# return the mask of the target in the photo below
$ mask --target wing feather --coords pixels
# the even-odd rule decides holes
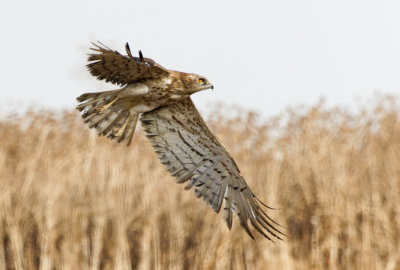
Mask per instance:
[[[140,57],[134,57],[131,52],[128,43],[126,43],[126,49],[127,55],[121,55],[118,51],[112,50],[102,44],[98,44],[92,43],[94,47],[90,49],[95,52],[91,54],[90,53],[88,59],[89,63],[87,66],[91,74],[101,80],[119,85],[125,85],[143,79],[156,79],[170,74],[169,70],[163,67],[150,58],[145,58],[144,59],[140,51]]]
[[[237,213],[241,225],[253,239],[249,223],[263,236],[270,239],[269,234],[281,240],[278,234],[284,234],[274,227],[275,222],[271,223],[269,218],[261,207],[258,199],[252,192],[243,178],[235,162],[216,137],[211,132],[201,117],[190,98],[188,97],[179,102],[158,108],[152,111],[143,114],[141,118],[142,125],[162,163],[166,166],[168,171],[176,178],[178,183],[188,182],[185,189],[195,188],[195,196],[202,197],[218,214],[224,202],[223,215],[230,230],[232,223],[232,214]]]

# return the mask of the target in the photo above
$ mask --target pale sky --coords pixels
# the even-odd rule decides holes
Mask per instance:
[[[125,42],[129,42],[132,50],[136,54],[138,49],[167,68],[204,75],[213,82],[215,90],[198,93],[193,97],[200,110],[206,111],[209,104],[219,101],[257,111],[268,116],[281,112],[287,107],[302,104],[314,104],[323,96],[329,104],[350,105],[358,98],[364,99],[371,98],[377,89],[383,93],[400,94],[400,1],[337,0],[333,1],[275,1],[219,1],[215,0],[187,1],[35,1],[5,1],[0,11],[1,54],[0,69],[2,81],[0,91],[0,111],[35,104],[50,108],[74,108],[76,104],[75,97],[84,92],[115,89],[115,86],[97,81],[85,70],[86,56],[91,41],[99,40],[112,48],[123,52]]]

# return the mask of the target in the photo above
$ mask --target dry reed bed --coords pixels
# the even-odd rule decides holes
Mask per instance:
[[[129,148],[96,136],[85,127],[75,112],[65,112],[56,116],[49,112],[30,112],[23,116],[3,119],[0,124],[0,269],[239,269],[400,269],[400,214],[400,110],[393,98],[380,98],[372,108],[353,115],[339,108],[328,109],[321,104],[309,109],[304,115],[291,110],[273,119],[262,121],[254,113],[241,111],[238,117],[229,119],[219,112],[212,114],[209,124],[234,156],[248,183],[264,202],[281,209],[267,212],[287,228],[288,239],[273,244],[259,236],[254,242],[241,230],[236,220],[231,233],[226,227],[221,215],[217,215],[190,192],[186,192],[167,174],[141,131],[135,135],[133,146]]]

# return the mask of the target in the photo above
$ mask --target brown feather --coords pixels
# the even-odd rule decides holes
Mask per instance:
[[[165,106],[143,114],[141,118],[142,125],[156,152],[170,173],[177,178],[178,183],[189,181],[186,190],[194,186],[196,196],[201,197],[218,213],[224,199],[224,208],[223,215],[230,229],[232,225],[232,214],[237,213],[242,228],[254,239],[249,223],[263,236],[270,239],[269,235],[281,239],[278,234],[282,234],[264,216],[265,212],[259,206],[256,199],[240,173],[237,166],[229,154],[215,136],[210,131],[198,112],[190,98],[186,98],[179,102]],[[185,166],[187,158],[197,164],[204,160],[209,160],[194,170]]]
[[[89,63],[87,66],[91,74],[101,80],[106,80],[104,81],[120,85],[124,85],[145,79],[156,79],[170,74],[170,71],[164,68],[153,60],[148,58],[144,58],[140,51],[140,58],[136,58],[132,56],[128,43],[126,43],[126,50],[128,55],[125,56],[114,50],[112,50],[100,43],[101,45],[93,43],[94,47],[90,49],[96,53],[89,54],[88,59]]]

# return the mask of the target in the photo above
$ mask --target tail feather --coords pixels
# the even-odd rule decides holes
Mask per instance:
[[[115,112],[114,111],[110,117],[109,117],[107,122],[105,122],[105,121],[100,124],[97,129],[99,135],[104,135],[108,134],[113,126],[117,120],[123,116],[123,114]]]
[[[112,96],[120,91],[119,89],[115,90],[112,90],[100,92],[86,93],[83,94],[77,98],[77,101],[80,102],[85,102],[85,104],[87,104],[86,102],[90,102],[95,100],[111,98]],[[84,104],[80,104],[77,108],[81,105],[83,105]]]
[[[131,114],[128,121],[126,122],[128,123],[122,135],[124,137],[121,139],[126,139],[126,140],[128,147],[131,143],[134,133],[138,118],[138,114]]]
[[[101,112],[93,112],[93,118],[89,120],[89,128],[93,128],[93,127],[97,128],[101,125],[100,124],[108,123],[109,121],[108,115],[109,116],[114,113],[111,109],[108,109],[108,110]]]
[[[118,143],[125,142],[129,146],[133,137],[138,118],[138,113],[128,107],[124,107],[123,103],[119,103],[120,98],[118,94],[121,90],[111,90],[111,91],[92,93],[86,93],[78,97],[77,100],[81,103],[76,107],[81,113],[84,122],[88,124],[90,128],[96,128],[99,135],[106,136],[111,139],[117,138]]]
[[[110,128],[109,132],[107,137],[111,139],[111,140],[118,137],[120,140],[120,135],[121,135],[124,129],[124,126],[126,126],[128,122],[129,115],[129,111],[127,110],[125,110],[120,113],[118,118],[115,119],[112,126]],[[117,142],[121,142],[123,140],[121,140]]]

